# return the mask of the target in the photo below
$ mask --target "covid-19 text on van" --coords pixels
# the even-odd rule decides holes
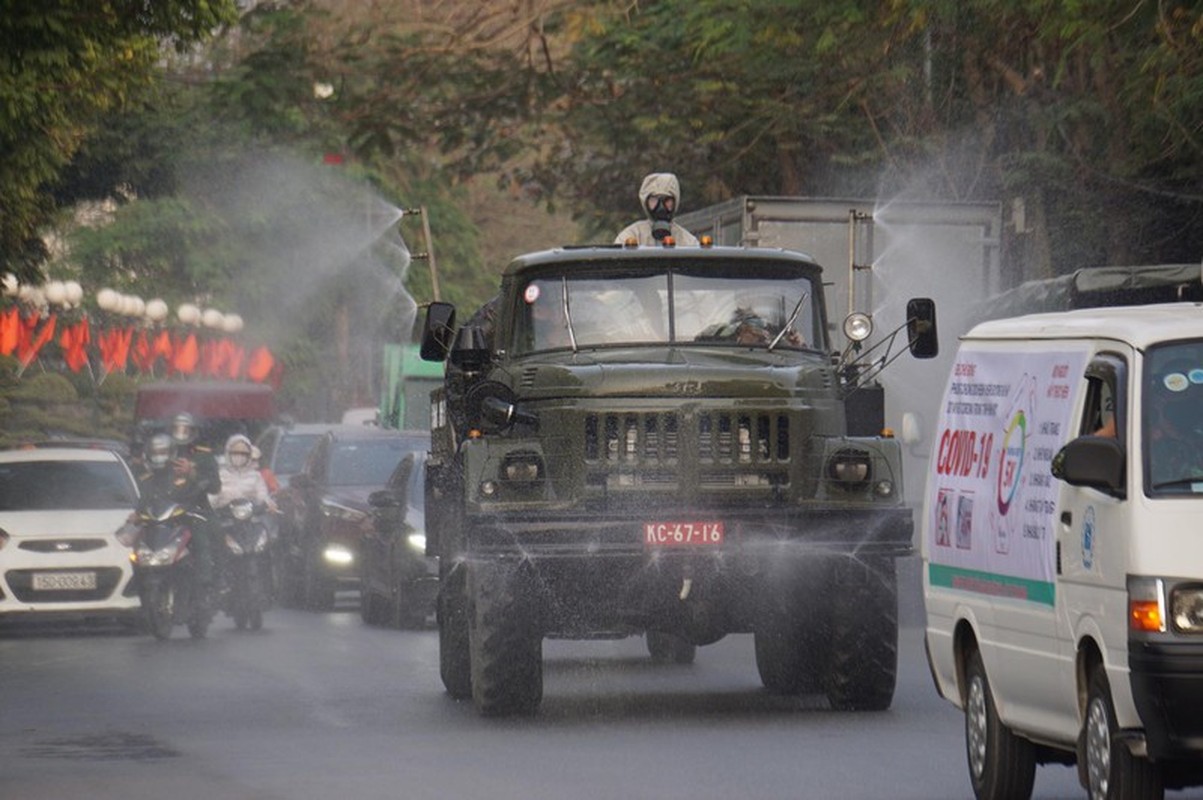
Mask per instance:
[[[964,710],[969,773],[978,798],[1029,797],[1037,763],[1075,764],[1090,798],[1160,798],[1166,789],[1200,784],[1203,772],[1203,305],[1185,303],[1032,315],[980,324],[963,337],[941,405],[925,501],[921,542],[928,656],[939,693]]]

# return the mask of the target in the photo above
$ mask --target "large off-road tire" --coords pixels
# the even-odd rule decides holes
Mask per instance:
[[[645,635],[647,648],[653,662],[659,664],[692,664],[696,656],[696,645],[672,634],[648,630]]]
[[[477,711],[484,716],[530,715],[536,712],[542,699],[543,686],[542,665],[542,634],[532,618],[534,610],[523,577],[511,564],[474,564],[467,573],[470,602],[469,625],[472,695]]]
[[[830,586],[830,564],[817,560],[803,564],[784,567],[767,582],[759,606],[754,637],[756,664],[763,685],[771,693],[790,696],[821,691],[823,687],[822,679],[828,660]]]
[[[1030,797],[1034,785],[1036,761],[1034,746],[1027,740],[1013,734],[999,718],[980,653],[975,648],[969,655],[966,665],[965,730],[966,751],[971,781],[977,800],[1025,800]]]
[[[165,640],[171,637],[174,625],[175,601],[174,589],[169,585],[157,582],[152,584],[146,589],[142,600],[146,613],[146,625],[152,635],[157,639]]]
[[[441,583],[437,601],[437,620],[439,635],[440,676],[447,692],[453,699],[460,700],[472,698],[471,665],[469,639],[468,604],[466,594],[465,567],[459,566],[449,570],[441,570]]]
[[[890,559],[870,559],[848,558],[837,562],[831,590],[832,598],[829,660],[825,683],[827,697],[833,709],[874,711],[887,709],[891,705],[896,683],[898,630],[897,607],[897,588],[894,562]]]
[[[1078,747],[1079,771],[1090,800],[1160,800],[1165,796],[1162,777],[1159,768],[1147,759],[1133,755],[1127,745],[1115,735],[1119,729],[1105,671],[1102,665],[1096,665],[1089,678],[1087,705]]]

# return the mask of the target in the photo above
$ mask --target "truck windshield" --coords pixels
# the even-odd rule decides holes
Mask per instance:
[[[523,287],[514,332],[514,354],[522,354],[544,350],[662,344],[667,343],[735,347],[768,347],[776,340],[775,348],[823,348],[823,341],[815,304],[816,293],[810,279],[794,274],[779,276],[691,274],[684,271],[651,275],[602,277],[595,275],[545,277],[532,280]],[[797,317],[778,338],[801,302]]]
[[[1145,485],[1147,494],[1158,496],[1203,493],[1203,341],[1194,340],[1172,343],[1149,349],[1146,357],[1141,416],[1143,429]]]

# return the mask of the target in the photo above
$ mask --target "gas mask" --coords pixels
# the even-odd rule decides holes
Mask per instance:
[[[656,241],[660,241],[671,234],[672,226],[672,220],[675,209],[675,199],[670,195],[650,195],[646,201],[647,212],[651,222],[652,234]]]

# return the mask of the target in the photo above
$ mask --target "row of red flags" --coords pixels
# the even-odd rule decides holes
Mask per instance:
[[[147,331],[131,327],[100,329],[94,334],[86,317],[75,322],[65,323],[58,332],[58,341],[66,367],[76,373],[89,363],[88,346],[93,343],[105,372],[123,372],[131,365],[144,374],[151,374],[161,362],[168,374],[199,375],[233,379],[245,378],[257,382],[278,379],[278,367],[271,351],[262,345],[248,351],[241,345],[226,337],[198,339],[195,332]],[[0,355],[15,355],[23,367],[28,366],[55,336],[58,318],[52,313],[43,322],[38,315],[21,315],[17,307],[0,311]]]

